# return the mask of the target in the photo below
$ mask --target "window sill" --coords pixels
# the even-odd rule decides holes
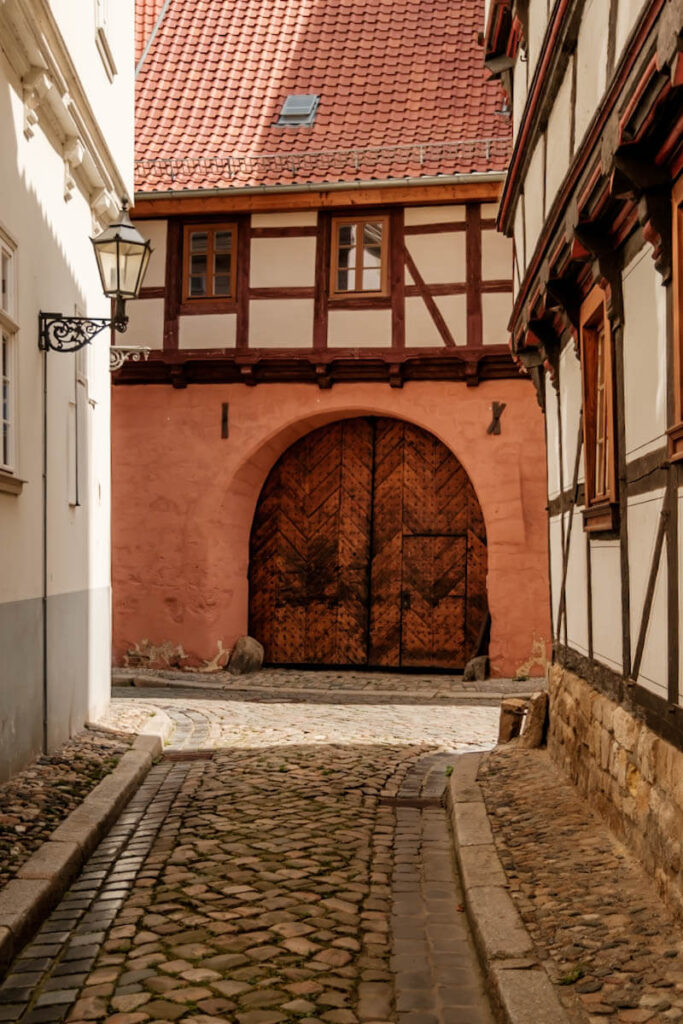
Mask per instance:
[[[603,533],[616,531],[619,526],[619,507],[615,502],[603,501],[590,506],[583,510],[583,521],[584,531],[590,533]]]
[[[669,461],[674,462],[683,460],[683,422],[681,422],[667,429],[668,441],[668,451]]]
[[[0,470],[0,493],[5,493],[13,495],[18,495],[22,493],[23,487],[25,481],[5,471]]]
[[[371,293],[366,294],[360,293],[351,293],[348,295],[341,296],[335,295],[330,295],[329,300],[329,309],[337,309],[391,308],[391,296],[385,294]]]

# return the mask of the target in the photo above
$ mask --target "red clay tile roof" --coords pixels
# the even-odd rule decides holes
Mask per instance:
[[[484,0],[171,0],[137,77],[137,192],[401,178],[504,170],[509,152],[510,120],[496,113],[503,104],[499,84],[488,81],[477,36],[483,28]],[[288,94],[317,93],[321,99],[313,127],[280,127],[274,126]],[[164,0],[138,0],[138,32],[150,32]]]
[[[135,59],[137,64],[150,38],[155,24],[164,4],[164,0],[137,0],[135,11]]]

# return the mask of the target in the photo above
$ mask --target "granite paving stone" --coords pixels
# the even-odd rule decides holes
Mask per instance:
[[[12,968],[16,1024],[99,1021],[109,1024],[173,1022],[256,1024],[303,1021],[331,1024],[408,1024],[423,1017],[444,1024],[469,1011],[473,1022],[492,1022],[473,948],[458,907],[461,901],[442,799],[454,751],[490,748],[497,732],[498,708],[434,697],[432,681],[417,699],[402,684],[393,696],[390,681],[366,679],[363,700],[350,699],[344,680],[328,673],[313,686],[316,700],[289,699],[287,688],[275,688],[271,700],[260,693],[128,688],[113,702],[106,724],[126,733],[159,708],[176,724],[170,747],[87,863],[81,875]]]

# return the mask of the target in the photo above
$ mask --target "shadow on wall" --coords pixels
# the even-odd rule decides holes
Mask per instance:
[[[64,217],[60,208],[63,173],[57,178],[41,158],[41,148],[46,145],[39,126],[34,126],[34,139],[26,140],[18,114],[23,108],[6,79],[0,85],[0,121],[5,127],[0,165],[0,194],[6,199],[0,214],[0,226],[16,245],[16,295],[19,330],[14,343],[15,405],[17,444],[16,473],[25,481],[21,495],[0,494],[0,779],[9,776],[39,752],[43,743],[44,689],[43,645],[43,356],[38,349],[38,311],[42,309],[86,312],[86,299],[65,243],[70,237],[49,220],[47,210],[55,209],[55,222],[79,221],[80,195],[76,196]],[[89,445],[79,444],[82,507],[69,507],[67,487],[67,413],[75,388],[75,356],[53,353],[48,355],[48,521],[47,678],[48,682],[47,733],[50,750],[64,741],[84,722],[93,696],[90,666],[93,659],[88,581],[91,552],[88,499],[92,467],[84,457]],[[100,598],[107,606],[108,617],[109,593]]]

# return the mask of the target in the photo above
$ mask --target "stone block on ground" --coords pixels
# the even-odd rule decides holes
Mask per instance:
[[[258,671],[262,667],[264,655],[264,647],[251,636],[243,636],[236,641],[228,665],[228,671],[234,675],[242,675]]]
[[[538,691],[530,697],[528,710],[520,743],[521,746],[530,749],[541,747],[545,744],[548,724],[548,694],[544,691]]]
[[[506,743],[520,735],[524,716],[526,714],[527,702],[520,698],[508,698],[501,701],[500,724],[499,729],[498,744]]]
[[[463,672],[463,681],[485,681],[488,677],[489,657],[485,655],[473,658],[468,661]]]

